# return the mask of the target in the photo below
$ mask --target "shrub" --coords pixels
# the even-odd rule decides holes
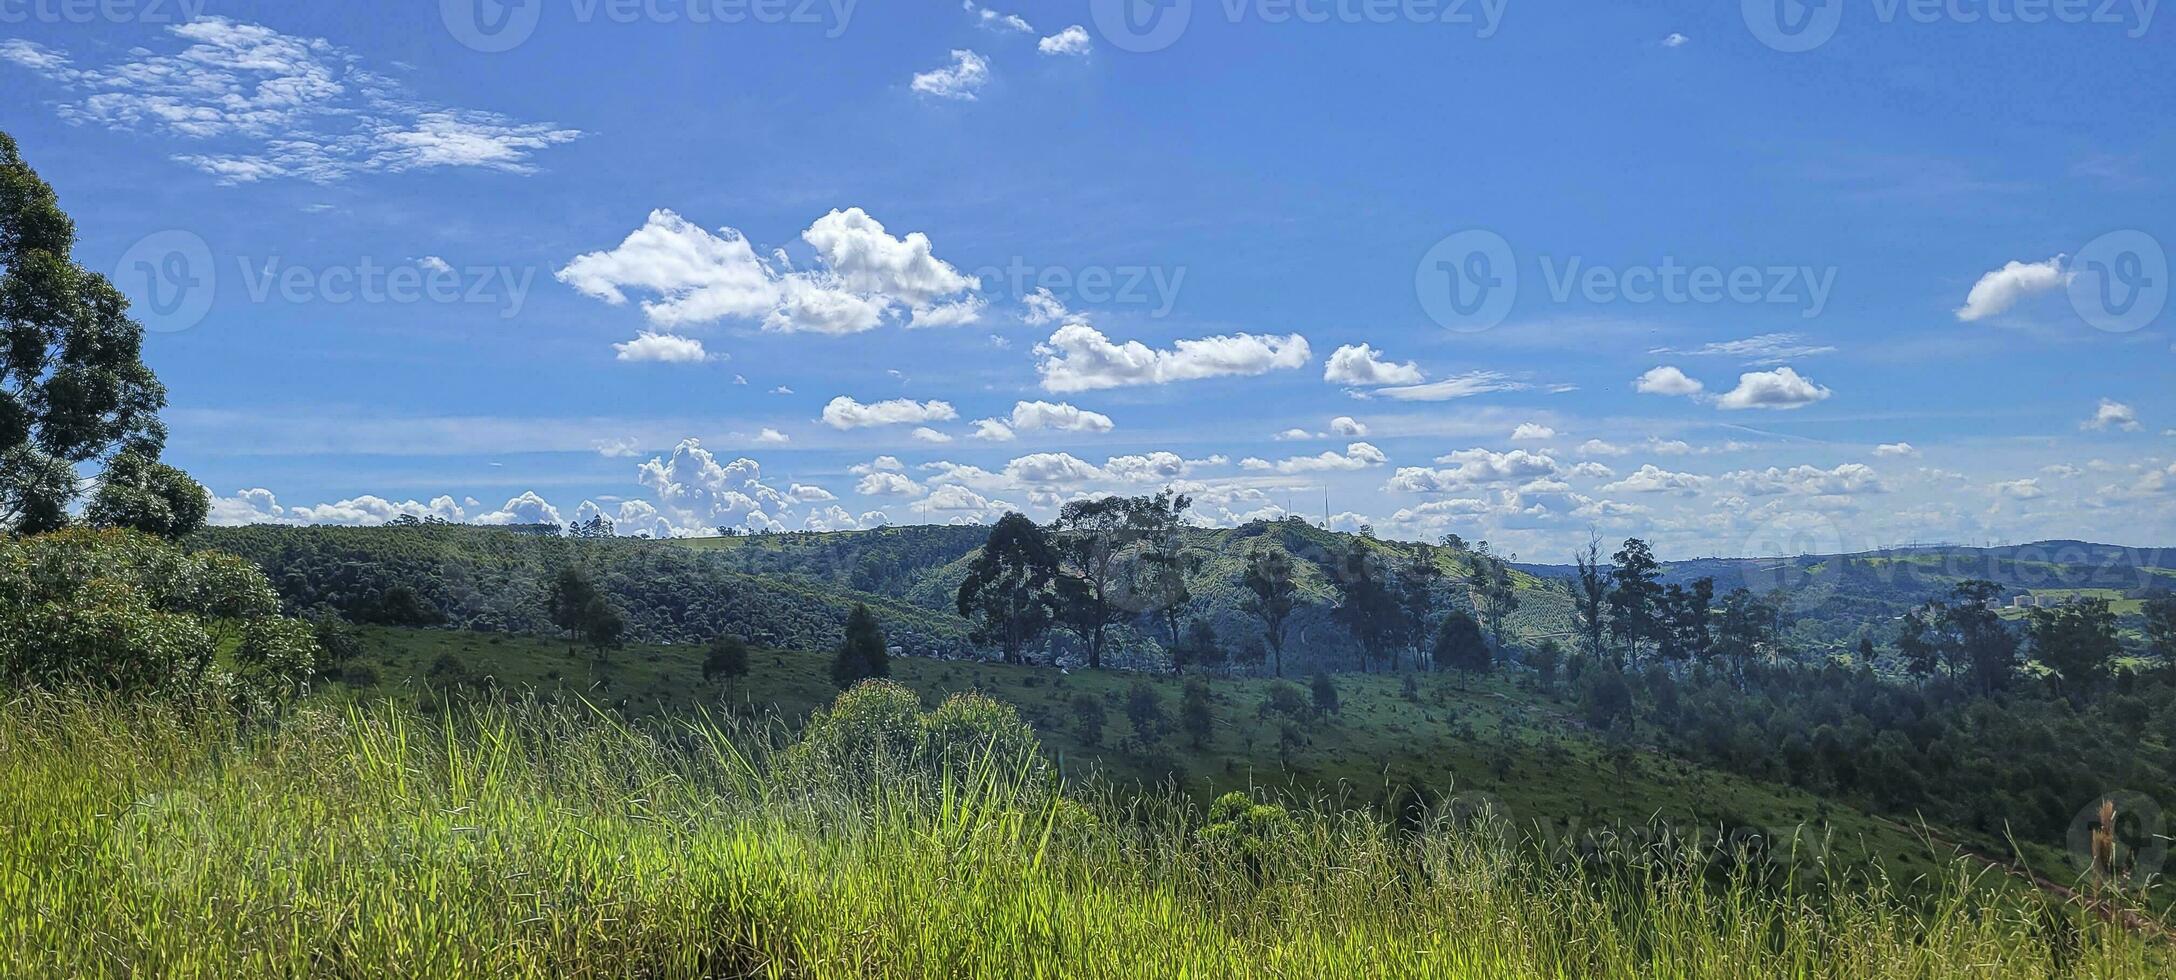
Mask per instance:
[[[1083,743],[1092,746],[1100,746],[1106,718],[1105,708],[1101,700],[1093,695],[1083,693],[1075,696],[1072,703],[1076,733]]]
[[[1313,708],[1320,715],[1336,715],[1340,708],[1339,693],[1334,680],[1327,672],[1317,672],[1313,677],[1310,684]]]

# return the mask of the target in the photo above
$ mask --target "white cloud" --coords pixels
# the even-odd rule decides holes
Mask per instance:
[[[975,429],[970,438],[984,441],[999,442],[1015,441],[1016,435],[1008,422],[992,418],[978,420],[973,423]]]
[[[834,428],[843,430],[868,427],[948,421],[957,418],[956,410],[948,403],[934,400],[924,403],[902,398],[864,404],[848,396],[838,396],[826,404],[821,420]]]
[[[2030,263],[2011,261],[2000,268],[1985,274],[1972,286],[1963,305],[1954,312],[1960,321],[1975,321],[2005,312],[2027,296],[2060,288],[2068,282],[2070,276],[2062,268],[2064,256],[2058,255],[2044,262]]]
[[[1079,408],[1068,403],[1039,401],[1018,401],[1011,413],[1009,428],[1019,431],[1051,430],[1096,433],[1107,433],[1115,430],[1114,422],[1109,416]]]
[[[426,255],[413,260],[417,266],[429,272],[441,274],[450,274],[455,270],[441,257],[434,255]]]
[[[834,494],[822,486],[795,483],[791,483],[786,493],[794,499],[805,502],[827,502],[839,499]]]
[[[637,467],[637,481],[652,492],[658,510],[674,528],[707,529],[722,526],[733,526],[751,529],[776,529],[779,515],[794,506],[794,498],[762,482],[761,466],[755,459],[741,458],[723,463],[694,439],[687,439],[678,444],[669,457],[653,458]]]
[[[128,50],[125,60],[100,68],[75,68],[66,53],[22,40],[0,45],[0,59],[32,71],[69,90],[73,98],[57,104],[63,120],[124,131],[142,131],[207,144],[217,140],[222,151],[180,154],[173,157],[230,185],[283,177],[329,183],[362,173],[464,166],[524,175],[535,171],[534,153],[582,137],[582,132],[549,124],[525,123],[494,113],[441,106],[408,94],[399,80],[365,67],[353,52],[322,39],[301,37],[221,17],[199,17],[165,28],[167,36]]]
[[[1660,355],[1715,356],[1735,358],[1755,366],[1775,365],[1794,359],[1833,353],[1838,350],[1834,346],[1809,343],[1796,333],[1771,333],[1737,340],[1709,343],[1694,349],[1654,348],[1648,353]]]
[[[533,491],[528,491],[510,499],[496,511],[477,516],[473,523],[485,525],[539,524],[565,524],[559,510]]]
[[[1629,451],[1619,446],[1599,439],[1590,439],[1580,445],[1576,451],[1582,456],[1619,456],[1624,455]]]
[[[1336,471],[1353,471],[1388,464],[1388,457],[1375,446],[1364,442],[1354,442],[1349,445],[1344,453],[1326,451],[1316,456],[1288,458],[1273,464],[1257,459],[1251,459],[1242,463],[1243,467],[1250,469],[1274,469],[1278,472],[1288,474]]]
[[[952,64],[914,75],[910,86],[915,92],[938,98],[967,101],[976,101],[978,91],[988,82],[990,75],[987,60],[972,50],[956,49],[951,51]]]
[[[625,304],[631,291],[657,294],[641,306],[650,323],[669,328],[730,319],[757,322],[767,331],[848,334],[874,329],[889,319],[907,318],[910,326],[956,326],[979,320],[983,302],[972,293],[980,283],[936,257],[929,237],[918,231],[896,238],[860,207],[834,210],[815,220],[799,237],[816,252],[816,267],[797,271],[782,252],[762,258],[742,233],[727,227],[714,234],[667,209],[655,210],[614,249],[580,254],[555,273],[556,278],[581,292],[615,306]]]
[[[1430,383],[1375,389],[1372,394],[1403,401],[1419,401],[1428,402],[1452,400],[1495,392],[1527,390],[1531,385],[1515,381],[1500,373],[1491,371],[1476,371]]]
[[[1041,38],[1038,43],[1038,49],[1041,54],[1052,56],[1086,56],[1091,50],[1091,37],[1082,25],[1071,25],[1055,34]]]
[[[1324,380],[1333,383],[1360,386],[1412,385],[1421,382],[1426,374],[1414,363],[1395,363],[1384,360],[1379,352],[1365,343],[1357,345],[1344,345],[1336,349],[1325,363]]]
[[[624,458],[639,455],[640,445],[638,440],[631,438],[616,438],[605,440],[597,440],[593,444],[600,456],[607,458]]]
[[[925,498],[909,505],[910,511],[933,518],[942,518],[951,523],[993,523],[1006,513],[1020,509],[1011,504],[988,498],[967,487],[959,485],[944,485],[936,488]]]
[[[1689,38],[1681,33],[1673,32],[1665,36],[1660,43],[1667,48],[1680,48],[1689,42]]]
[[[2019,500],[2030,500],[2047,496],[2047,491],[2041,487],[2037,479],[2027,478],[1996,483],[1993,488],[1998,494]]]
[[[1037,287],[1034,292],[1021,299],[1024,310],[1022,318],[1025,323],[1032,326],[1039,326],[1068,319],[1071,315],[1062,302],[1046,287]]]
[[[864,475],[857,485],[856,492],[863,496],[920,496],[923,492],[922,486],[903,474],[886,471],[874,471]]]
[[[1705,388],[1701,382],[1688,376],[1677,367],[1664,365],[1650,369],[1633,382],[1635,390],[1640,393],[1667,396],[1688,396],[1700,393]]]
[[[1544,441],[1555,438],[1558,433],[1552,427],[1536,423],[1529,422],[1519,424],[1510,435],[1511,441]]]
[[[1707,479],[1696,474],[1664,470],[1652,464],[1643,464],[1640,468],[1622,479],[1599,488],[1604,492],[1656,493],[1693,494],[1705,485]]]
[[[700,340],[673,335],[642,331],[635,340],[613,344],[617,361],[628,362],[697,363],[708,360],[709,356]]]
[[[1303,428],[1291,428],[1280,432],[1273,436],[1273,441],[1308,441],[1319,437],[1318,435]]]
[[[1584,479],[1612,479],[1615,475],[1615,471],[1607,465],[1592,461],[1583,461],[1574,465],[1567,471],[1568,475]]]
[[[2127,431],[2138,431],[2142,427],[2134,409],[2126,404],[2103,398],[2099,403],[2094,416],[2081,424],[2081,428],[2087,430],[2106,430],[2111,428]]]
[[[1726,410],[1758,409],[1794,410],[1830,397],[1831,391],[1800,376],[1788,366],[1769,371],[1741,373],[1738,387],[1718,398],[1717,405]]]
[[[1354,438],[1362,438],[1368,436],[1369,430],[1367,425],[1349,416],[1339,416],[1332,419],[1330,423],[1331,432],[1339,437]]]
[[[1241,334],[1177,340],[1172,350],[1153,349],[1135,340],[1116,345],[1094,328],[1077,323],[1062,326],[1036,349],[1043,388],[1057,393],[1139,385],[1160,384],[1227,376],[1251,376],[1304,366],[1312,356],[1307,341],[1298,334],[1282,337]]]
[[[953,441],[953,436],[929,427],[918,427],[911,432],[911,437],[918,441],[933,444],[945,444]]]
[[[1921,455],[1920,451],[1909,442],[1898,442],[1878,445],[1873,454],[1878,457],[1916,458]]]
[[[768,444],[781,445],[790,442],[790,438],[775,428],[763,427],[757,434],[754,441],[760,444]]]
[[[1791,494],[1806,496],[1829,495],[1845,496],[1888,492],[1888,488],[1872,468],[1860,463],[1846,463],[1827,470],[1809,465],[1799,465],[1787,469],[1771,467],[1760,470],[1744,470],[1725,474],[1723,479],[1733,482],[1744,493],[1756,496]]]
[[[963,9],[976,15],[977,23],[981,26],[995,31],[1033,34],[1035,29],[1026,21],[1017,15],[1001,13],[978,5],[971,0],[963,0]]]
[[[1491,484],[1514,482],[1555,476],[1559,468],[1554,458],[1522,449],[1503,453],[1478,448],[1450,453],[1434,461],[1449,466],[1441,469],[1410,467],[1398,469],[1385,488],[1392,491],[1425,493],[1458,491]]]

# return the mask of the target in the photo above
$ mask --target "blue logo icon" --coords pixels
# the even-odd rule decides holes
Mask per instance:
[[[1835,35],[1841,21],[1843,0],[1741,0],[1741,13],[1746,24],[1757,39],[1774,50],[1789,53],[1800,53],[1820,47]]]
[[[1107,42],[1122,50],[1140,53],[1162,50],[1174,44],[1187,28],[1192,13],[1192,0],[1091,0],[1091,16],[1098,30]]]
[[[1485,230],[1468,230],[1446,237],[1426,252],[1414,271],[1415,294],[1427,315],[1443,328],[1464,332],[1478,332],[1499,325],[1508,315],[1516,299],[1518,280],[1516,259],[1507,241],[1499,235]]]
[[[208,312],[217,291],[213,258],[205,240],[191,232],[170,229],[145,237],[125,252],[110,279],[132,300],[131,311],[146,331],[162,333],[181,332],[198,324]]]
[[[2152,323],[2166,307],[2169,293],[2169,266],[2167,253],[2155,238],[2139,230],[2121,230],[2105,234],[2087,244],[2071,262],[2068,292],[2073,309],[2091,326],[2112,333],[2129,333]]]
[[[534,31],[541,16],[542,0],[440,0],[442,22],[452,35],[465,46],[482,53],[497,53],[510,50],[526,41]]]

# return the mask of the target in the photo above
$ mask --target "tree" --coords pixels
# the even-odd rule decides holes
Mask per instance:
[[[1310,688],[1313,708],[1320,715],[1329,716],[1338,714],[1340,707],[1340,696],[1333,677],[1325,671],[1318,671],[1311,679]]]
[[[1397,595],[1402,607],[1403,644],[1412,648],[1416,664],[1425,659],[1428,645],[1433,635],[1438,601],[1437,587],[1445,575],[1436,561],[1433,547],[1418,543],[1409,557],[1395,567]]]
[[[1133,567],[1131,591],[1143,611],[1149,614],[1164,630],[1167,650],[1172,651],[1174,673],[1182,670],[1183,659],[1175,654],[1181,643],[1185,614],[1193,598],[1187,578],[1200,567],[1200,557],[1184,548],[1185,513],[1191,505],[1191,498],[1166,490],[1138,502],[1133,517],[1143,545]]]
[[[1202,748],[1214,728],[1210,690],[1207,682],[1198,676],[1187,680],[1183,687],[1180,712],[1180,727],[1187,733],[1191,746],[1197,749]]]
[[[1587,645],[1586,653],[1591,657],[1599,658],[1604,654],[1608,584],[1607,573],[1600,564],[1600,540],[1590,535],[1590,540],[1584,553],[1574,554],[1577,573],[1574,595],[1574,602],[1579,630]]]
[[[1243,601],[1243,609],[1262,623],[1265,639],[1273,657],[1275,676],[1282,678],[1282,657],[1286,625],[1297,604],[1293,560],[1282,548],[1261,543],[1250,551],[1243,582],[1250,595]]]
[[[142,327],[127,315],[129,301],[104,277],[73,261],[74,223],[59,207],[53,189],[21,158],[14,138],[0,131],[0,530],[40,534],[66,525],[69,508],[86,490],[77,467],[91,464],[143,485],[110,494],[101,514],[119,526],[136,526],[125,518],[151,518],[154,524],[169,524],[188,515],[171,513],[176,505],[188,509],[179,492],[164,500],[169,512],[161,517],[157,501],[140,495],[150,489],[169,494],[183,489],[166,472],[147,469],[158,460],[167,434],[156,413],[165,405],[165,389],[141,359]]]
[[[1463,675],[1475,672],[1487,672],[1493,668],[1493,654],[1478,622],[1465,610],[1453,610],[1442,622],[1434,642],[1433,659],[1438,669],[1456,669]]]
[[[1967,671],[1972,685],[1982,694],[1990,694],[2007,687],[2016,670],[2020,643],[2017,636],[2004,625],[1994,610],[1994,601],[2004,591],[1997,584],[1983,580],[1967,580],[1953,587],[1955,600],[1944,608],[1943,619],[1953,653],[1951,658]]]
[[[625,628],[624,618],[582,569],[570,565],[560,569],[547,591],[547,602],[550,621],[568,633],[570,643],[579,640],[590,646],[600,661],[608,651],[618,646]],[[392,591],[389,591],[387,604],[390,609]],[[406,588],[396,585],[395,590]]]
[[[719,634],[707,647],[702,667],[704,683],[713,683],[722,680],[729,684],[736,683],[749,673],[750,663],[749,649],[745,641],[738,636],[730,634]]]
[[[846,688],[864,679],[889,677],[887,640],[875,617],[865,604],[857,603],[850,613],[845,626],[843,639],[835,654],[831,672],[835,686]]]
[[[1154,688],[1144,681],[1137,680],[1129,686],[1126,704],[1126,713],[1139,741],[1145,746],[1161,740],[1169,722]]]
[[[955,594],[958,614],[972,619],[971,639],[978,644],[996,643],[1006,664],[1024,662],[1024,650],[1048,629],[1056,612],[1056,599],[1052,586],[1057,574],[1057,561],[1046,533],[1022,514],[1008,513],[997,522]]]
[[[1647,543],[1637,538],[1629,538],[1612,558],[1611,585],[1608,595],[1611,639],[1632,659],[1637,660],[1643,643],[1657,639],[1661,632],[1658,612],[1663,594],[1659,581],[1660,567]]]
[[[1870,668],[1876,658],[1876,649],[1872,636],[1862,636],[1857,649],[1858,666],[1862,668]]]
[[[1051,529],[1060,561],[1059,618],[1089,646],[1088,667],[1100,668],[1108,628],[1122,618],[1124,611],[1116,602],[1122,556],[1138,537],[1137,503],[1124,497],[1111,496],[1065,503]]]
[[[1564,659],[1564,651],[1562,646],[1554,637],[1542,641],[1529,657],[1529,664],[1535,671],[1542,690],[1548,690],[1554,686],[1557,673]]]
[[[1092,747],[1101,745],[1106,719],[1106,710],[1101,698],[1087,693],[1075,694],[1072,703],[1076,734],[1084,744]]]
[[[570,537],[583,540],[610,539],[616,535],[616,526],[614,522],[600,514],[592,517],[586,521],[579,521],[569,524],[568,531]]]
[[[1764,601],[1749,589],[1739,586],[1724,597],[1712,649],[1730,666],[1742,684],[1746,669],[1770,642],[1769,625],[1773,618]]]
[[[1333,618],[1351,634],[1362,650],[1362,670],[1370,669],[1372,661],[1390,652],[1402,631],[1403,609],[1383,562],[1367,542],[1355,536],[1336,557],[1337,574],[1332,578],[1339,594],[1339,602],[1332,612]]]
[[[1940,665],[1941,651],[1937,642],[1932,638],[1930,624],[1921,610],[1916,609],[1907,613],[1900,625],[1895,645],[1905,664],[1906,672],[1923,681],[1933,675]]]
[[[1485,621],[1491,636],[1498,647],[1502,647],[1504,620],[1521,605],[1508,563],[1494,555],[1487,541],[1480,541],[1471,552],[1468,578],[1476,611]]]
[[[2030,613],[2028,631],[2034,657],[2059,677],[2063,691],[2075,702],[2102,680],[2113,662],[2122,652],[2115,616],[2105,598],[2089,597],[2074,599],[2054,608],[2034,608]]]
[[[1623,673],[1613,666],[1605,665],[1600,669],[1588,671],[1584,676],[1580,694],[1580,706],[1589,724],[1596,729],[1609,730],[1629,713],[1632,706],[1631,691]]]
[[[1179,645],[1173,652],[1174,670],[1179,672],[1186,663],[1201,666],[1211,666],[1224,662],[1226,654],[1212,624],[1203,618],[1197,617],[1190,621]]]
[[[2163,592],[2146,598],[2142,609],[2145,621],[2144,634],[2149,648],[2164,659],[2176,660],[2176,593]]]
[[[84,518],[94,527],[133,529],[174,541],[203,527],[209,513],[210,497],[205,488],[179,469],[134,451],[122,452],[107,467],[87,507]]]

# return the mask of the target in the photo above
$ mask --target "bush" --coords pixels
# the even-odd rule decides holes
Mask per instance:
[[[1082,693],[1075,696],[1072,701],[1076,733],[1083,743],[1092,747],[1100,745],[1106,720],[1106,713],[1102,701],[1093,695]]]
[[[1339,713],[1340,707],[1339,693],[1334,680],[1328,672],[1317,672],[1311,680],[1312,706],[1317,713],[1323,715],[1334,715]]]
[[[280,617],[277,597],[261,570],[237,557],[210,552],[190,554],[161,539],[136,531],[72,529],[41,536],[0,539],[0,684],[56,689],[83,686],[130,696],[221,697],[245,707],[269,708],[302,692],[319,654],[311,625]],[[218,662],[222,648],[231,650],[230,666]]]
[[[976,693],[955,693],[934,711],[924,713],[919,696],[905,686],[886,680],[870,680],[839,694],[829,709],[816,712],[797,741],[781,758],[780,771],[790,781],[859,784],[878,776],[895,783],[914,774],[961,773],[989,768],[1007,780],[1046,773],[1038,737],[1012,706]]]

